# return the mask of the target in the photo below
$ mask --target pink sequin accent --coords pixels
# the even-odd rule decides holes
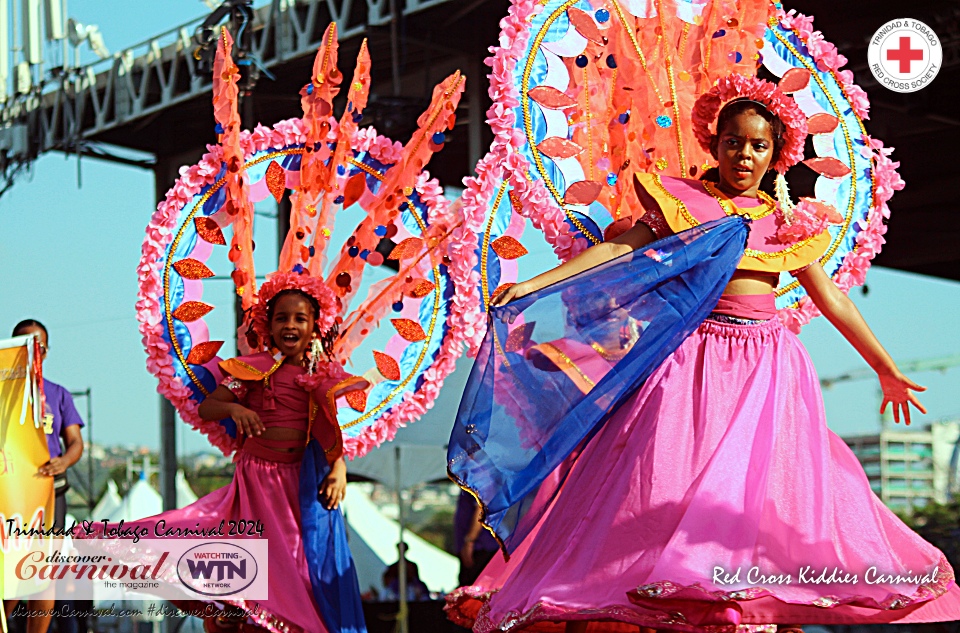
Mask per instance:
[[[229,375],[226,375],[220,384],[228,389],[236,396],[238,400],[244,400],[248,392],[248,387],[244,382]]]

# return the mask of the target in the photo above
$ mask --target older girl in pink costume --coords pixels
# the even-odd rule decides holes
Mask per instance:
[[[769,167],[782,171],[802,158],[805,130],[786,130],[781,120],[804,120],[791,99],[763,80],[734,77],[728,82],[741,96],[722,108],[714,133],[698,120],[719,170],[719,183],[636,174],[635,187],[645,213],[642,220],[622,235],[591,248],[557,268],[506,290],[494,302],[500,306],[641,248],[659,239],[735,213],[749,219],[751,228],[744,255],[713,312],[610,418],[582,450],[548,508],[506,562],[495,558],[472,587],[461,588],[448,599],[451,618],[478,631],[634,631],[646,628],[720,632],[776,624],[781,631],[798,628],[794,622],[828,624],[937,621],[960,619],[960,595],[943,554],[906,527],[873,493],[860,464],[844,442],[827,428],[817,376],[799,340],[777,321],[773,293],[780,271],[791,271],[818,307],[877,373],[883,393],[882,411],[892,405],[895,419],[910,423],[910,404],[925,411],[912,392],[924,390],[902,374],[849,299],[837,289],[817,262],[830,242],[826,229],[833,211],[808,199],[787,213],[757,187]],[[582,378],[596,375],[594,361],[612,356],[610,348],[564,358]]]

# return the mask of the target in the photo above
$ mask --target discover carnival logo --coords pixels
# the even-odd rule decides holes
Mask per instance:
[[[936,76],[942,64],[943,52],[940,39],[932,29],[924,23],[913,19],[906,18],[889,21],[878,29],[871,39],[868,48],[868,64],[872,73],[879,83],[890,90],[902,93],[915,92],[927,86]]]
[[[186,551],[180,558],[177,565],[177,573],[182,583],[191,590],[197,593],[209,596],[227,596],[237,594],[251,585],[257,577],[258,567],[255,557],[247,550],[233,543],[221,542],[210,542],[201,544]]]

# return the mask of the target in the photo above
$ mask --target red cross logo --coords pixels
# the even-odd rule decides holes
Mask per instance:
[[[899,62],[899,74],[910,74],[910,66],[912,61],[922,61],[924,57],[924,53],[923,49],[911,49],[910,44],[911,37],[902,35],[899,39],[899,48],[895,49],[890,49],[886,52],[888,61],[895,61]]]

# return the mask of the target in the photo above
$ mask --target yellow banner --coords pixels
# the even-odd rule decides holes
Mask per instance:
[[[0,341],[0,561],[3,565],[3,573],[0,577],[0,592],[5,597],[27,593],[6,564],[10,553],[30,546],[40,532],[51,528],[53,520],[54,498],[53,477],[38,475],[38,469],[50,459],[47,443],[42,424],[42,407],[39,396],[39,385],[34,366],[37,351],[33,335]],[[39,583],[34,589],[41,590],[45,586]]]

